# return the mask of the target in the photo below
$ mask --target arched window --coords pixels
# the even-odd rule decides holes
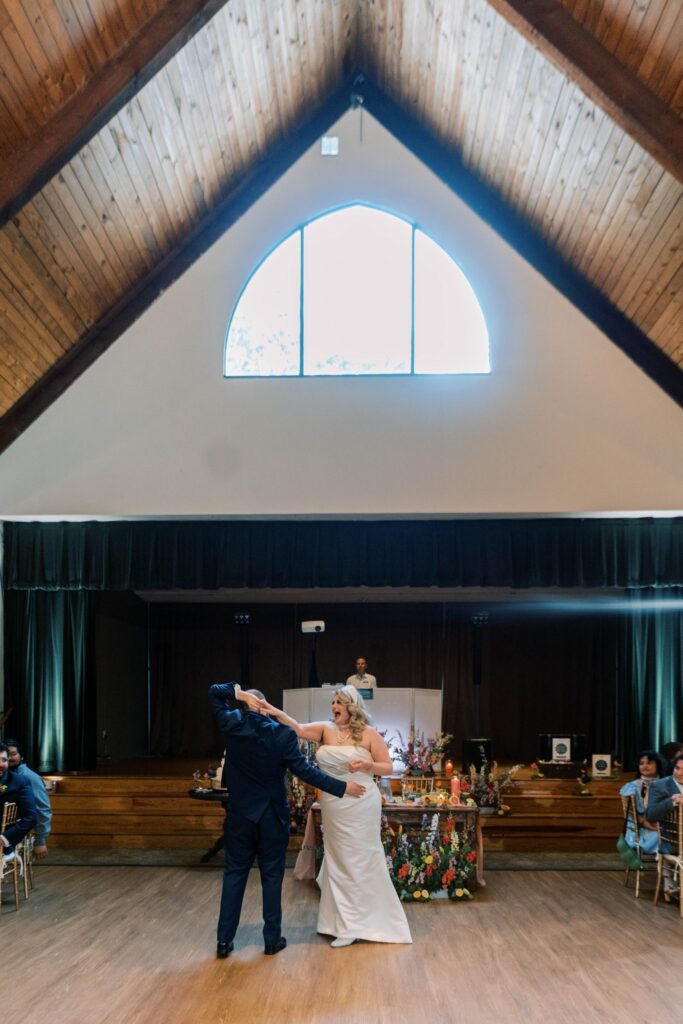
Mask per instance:
[[[471,285],[454,260],[431,238],[409,221],[377,208],[356,204],[331,211],[302,225],[289,235],[260,263],[247,282],[233,311],[226,338],[225,375],[231,377],[445,374],[486,373],[490,371],[488,334],[483,314]]]

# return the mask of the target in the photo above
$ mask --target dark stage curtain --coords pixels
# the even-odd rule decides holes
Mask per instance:
[[[494,739],[494,754],[497,760],[530,762],[538,757],[538,733],[586,733],[588,752],[610,752],[615,749],[619,623],[617,616],[573,617],[566,615],[532,618],[510,617],[507,621],[495,622],[484,628],[482,659],[481,711],[481,734]]]
[[[9,703],[16,706],[16,717],[12,722],[12,735],[24,743],[27,763],[38,772],[58,772],[94,768],[96,755],[95,728],[95,678],[93,652],[93,628],[92,595],[85,591],[8,591],[5,596],[6,682]]]
[[[381,686],[441,687],[443,670],[442,605],[258,605],[250,606],[249,645],[249,685],[262,690],[271,701],[281,706],[283,690],[307,685],[314,636],[301,634],[300,621],[313,618],[325,620],[326,631],[315,639],[319,681],[342,684],[353,671],[356,656],[365,655]],[[240,647],[245,627],[234,624],[235,611],[245,611],[245,606],[194,604],[154,604],[151,609],[152,690],[153,721],[152,753],[162,756],[220,756],[220,740],[210,720],[207,691],[213,681],[239,681],[242,685]]]
[[[243,587],[471,586],[552,587],[644,587],[683,584],[683,519],[627,520],[476,520],[396,522],[217,522],[9,523],[5,527],[5,587],[10,589],[59,588],[120,590]]]
[[[445,649],[444,730],[455,735],[451,749],[454,759],[460,763],[463,738],[479,736],[490,737],[495,760],[529,762],[538,757],[538,733],[586,733],[589,752],[611,752],[615,746],[619,622],[616,617],[576,617],[537,613],[530,619],[513,610],[490,617],[486,626],[474,626],[466,609],[450,605],[446,611]],[[476,630],[481,644],[481,683],[476,687],[473,659]]]
[[[640,750],[649,748],[660,749],[663,744],[673,740],[683,740],[683,609],[683,588],[677,588],[678,607],[664,609],[657,605],[657,595],[650,592],[636,592],[630,599],[640,607],[628,615],[626,623],[621,683],[623,707],[623,729],[622,746],[625,766],[636,768],[636,755]]]

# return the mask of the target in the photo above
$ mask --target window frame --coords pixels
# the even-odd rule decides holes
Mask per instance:
[[[469,277],[447,247],[419,223],[400,213],[376,203],[362,200],[352,200],[328,208],[306,219],[280,238],[258,261],[247,277],[239,292],[229,317],[223,344],[223,379],[228,380],[286,380],[309,379],[347,380],[351,379],[460,378],[487,377],[492,373],[490,335],[486,318],[481,304]],[[305,241],[304,229],[316,221],[344,210],[359,207],[378,211],[403,221],[411,227],[410,256],[411,297],[410,306],[410,369],[402,372],[372,373],[304,373],[305,354],[304,281]],[[485,370],[424,373],[415,371],[415,235],[418,230],[436,244],[455,265],[466,281],[478,306],[485,326],[489,368]],[[230,374],[226,372],[230,331],[236,313],[245,292],[263,265],[277,249],[297,233],[301,235],[299,249],[299,372],[294,374]]]

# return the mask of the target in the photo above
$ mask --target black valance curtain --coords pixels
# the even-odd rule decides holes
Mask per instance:
[[[683,518],[666,520],[474,520],[399,522],[223,522],[9,523],[5,527],[5,589],[104,589],[108,590],[391,586],[490,587],[664,587],[683,582]]]

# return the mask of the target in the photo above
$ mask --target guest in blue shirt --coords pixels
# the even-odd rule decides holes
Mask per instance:
[[[16,776],[29,783],[33,793],[37,815],[37,822],[35,828],[35,834],[34,855],[36,859],[44,859],[48,853],[46,842],[51,829],[51,808],[49,796],[44,781],[40,775],[33,771],[24,763],[22,747],[15,739],[8,739],[6,743],[8,750],[9,763],[10,771]]]
[[[9,803],[17,804],[17,821],[13,824],[7,826],[4,832],[0,833],[0,853],[9,854],[19,842],[21,842],[36,824],[36,811],[32,788],[27,780],[19,778],[9,771],[7,745],[0,741],[0,822],[2,821],[5,805]]]
[[[639,848],[641,853],[653,855],[657,852],[658,835],[656,827],[651,825],[645,817],[650,791],[650,786],[664,775],[664,765],[659,754],[653,750],[644,750],[638,756],[638,769],[634,779],[626,783],[619,792],[623,796],[634,796],[636,801],[636,807],[639,819]],[[635,849],[637,844],[633,825],[629,822],[625,836],[627,844]]]

